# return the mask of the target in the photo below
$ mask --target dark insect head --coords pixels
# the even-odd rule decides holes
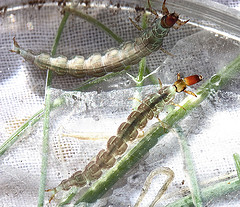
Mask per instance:
[[[189,86],[197,83],[201,81],[204,78],[200,75],[194,75],[183,78],[180,78],[180,74],[178,74],[178,80],[172,85],[176,88],[176,92],[178,92],[178,93],[183,91],[183,92],[187,93],[196,97],[196,96],[193,92],[189,91],[186,91],[187,86]]]
[[[174,12],[175,13],[168,14],[162,17],[161,22],[161,26],[165,28],[170,28],[178,21],[179,17],[179,16],[178,14]]]

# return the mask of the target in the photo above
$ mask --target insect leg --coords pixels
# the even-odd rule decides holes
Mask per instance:
[[[176,55],[174,55],[161,47],[159,49],[162,51],[166,54],[174,57]]]
[[[20,47],[15,38],[16,37],[13,37],[14,47],[14,49],[11,49],[10,52],[14,52],[18,54],[21,52],[17,49],[19,48],[20,48]]]
[[[162,88],[162,83],[160,79],[161,78],[158,78],[160,89]]]
[[[144,134],[144,130],[139,129],[138,131],[139,133],[137,139],[139,139],[143,138],[145,133]]]
[[[139,102],[140,103],[141,103],[143,102],[139,99],[135,97],[130,97],[129,100],[135,100]]]
[[[182,106],[173,102],[170,103],[170,104],[181,108],[185,110],[186,112],[186,109]]]
[[[171,128],[165,123],[161,120],[160,119],[158,115],[154,116],[156,117],[164,129],[165,133],[167,130],[167,129]]]
[[[52,188],[54,189],[49,189],[44,191],[47,192],[53,191],[53,195],[50,197],[49,202],[50,204],[51,202],[54,198],[57,192],[56,188]]]
[[[143,31],[143,30],[135,21],[134,23],[134,19],[133,21],[129,16],[129,19],[131,22],[138,30]]]
[[[195,97],[197,97],[197,95],[191,91],[184,90],[183,92],[188,93],[186,94],[193,95]]]
[[[157,19],[159,16],[156,11],[157,10],[154,10],[151,6],[150,0],[148,0],[148,4],[150,12],[156,16]]]

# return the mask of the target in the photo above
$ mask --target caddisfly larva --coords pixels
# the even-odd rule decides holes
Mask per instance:
[[[72,186],[81,187],[85,186],[92,181],[99,179],[103,173],[103,170],[108,169],[113,167],[115,163],[117,158],[121,156],[126,151],[128,147],[127,142],[132,141],[136,139],[138,135],[138,130],[144,128],[149,120],[150,120],[154,117],[158,118],[158,114],[163,110],[164,106],[169,104],[173,104],[173,100],[177,92],[185,92],[192,95],[196,96],[193,92],[185,90],[187,86],[192,85],[202,80],[202,76],[196,75],[191,76],[181,79],[178,73],[178,80],[171,86],[165,86],[161,88],[158,92],[150,95],[145,99],[142,102],[135,111],[131,112],[131,113],[128,117],[126,122],[124,122],[118,127],[116,136],[110,137],[107,143],[107,148],[102,150],[97,154],[96,158],[87,165],[83,171],[78,171],[73,174],[70,178],[64,180],[55,188],[46,191],[53,191],[54,193],[50,200],[51,201],[56,193],[62,190],[69,190]]]
[[[148,0],[150,11],[157,16],[157,17],[152,27],[144,31],[141,36],[137,38],[133,41],[127,41],[122,44],[117,48],[112,48],[106,51],[102,54],[98,53],[91,55],[86,59],[82,56],[76,56],[69,60],[66,56],[51,57],[49,54],[43,53],[39,55],[36,55],[31,52],[21,48],[13,37],[14,47],[11,51],[19,54],[28,61],[32,62],[41,69],[48,69],[54,71],[59,75],[63,75],[67,73],[76,77],[93,76],[97,77],[102,76],[109,72],[115,72],[123,70],[127,65],[133,65],[137,63],[144,57],[149,55],[153,52],[161,49],[164,37],[168,35],[170,28],[173,27],[177,28],[184,24],[188,22],[188,20],[183,22],[179,18],[178,14],[174,13],[170,13],[165,5],[166,0],[164,0],[162,7],[163,18],[159,18],[157,13],[152,9],[149,1]],[[178,26],[174,26],[175,22]]]

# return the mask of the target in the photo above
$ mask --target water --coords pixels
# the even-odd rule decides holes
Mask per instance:
[[[132,101],[128,99],[138,92],[141,97],[157,91],[158,86],[153,86],[149,80],[146,81],[147,86],[140,89],[132,88],[136,85],[127,74],[103,82],[91,88],[86,92],[66,92],[61,90],[70,90],[80,85],[85,79],[79,79],[68,76],[54,76],[53,82],[52,101],[64,94],[65,100],[64,104],[52,111],[50,129],[50,149],[47,187],[54,187],[77,170],[82,169],[97,153],[101,149],[106,147],[106,138],[116,134],[116,130],[120,123],[126,120],[132,109]],[[38,70],[31,64],[22,61],[20,57],[9,52],[12,44],[12,39],[15,35],[20,45],[35,51],[50,51],[61,17],[58,6],[53,5],[45,5],[41,9],[28,7],[9,10],[1,20],[1,64],[0,68],[1,74],[1,120],[1,143],[10,136],[9,127],[13,133],[18,127],[18,120],[27,119],[43,107],[44,97],[45,72]],[[238,140],[239,130],[238,124],[239,114],[239,76],[232,77],[231,82],[209,97],[185,119],[179,123],[183,129],[189,143],[201,187],[212,185],[211,181],[218,177],[231,176],[235,169],[232,156],[239,148]],[[224,27],[222,22],[209,24],[210,20],[202,19],[179,5],[179,11],[184,19],[190,18],[192,21],[178,30],[172,30],[164,42],[163,48],[174,54],[174,58],[159,51],[147,58],[147,65],[153,70],[161,66],[156,75],[165,84],[172,84],[176,79],[176,75],[179,71],[183,76],[201,73],[206,81],[240,54],[238,36],[234,35],[234,30],[226,33],[229,26]],[[133,205],[136,201],[147,175],[158,166],[170,167],[174,172],[176,177],[158,207],[183,196],[188,184],[180,184],[186,180],[180,151],[176,134],[172,133],[154,147],[147,156],[129,173],[117,183],[107,197],[97,202],[95,206],[115,205],[124,206]],[[4,167],[2,172],[5,177],[13,171],[22,176],[11,177],[7,193],[3,190],[0,194],[3,203],[13,203],[17,200],[26,205],[32,206],[36,204],[40,174],[41,156],[42,122],[40,122],[12,148],[2,157],[1,162]],[[57,53],[69,56],[80,54],[86,57],[91,53],[103,51],[118,44],[94,26],[78,18],[71,16],[64,30]],[[127,17],[136,15],[134,9],[127,9],[107,8],[100,6],[83,10],[108,26],[125,40],[132,39],[140,34],[130,22]],[[210,202],[208,206],[231,206],[229,202],[238,202],[237,193],[233,193],[221,200],[216,199]],[[138,66],[134,66],[129,73],[136,77]],[[152,197],[149,196],[141,206],[148,205]],[[153,183],[156,192],[161,186],[161,180],[159,184]],[[176,99],[176,103],[183,99],[185,95],[181,94]],[[194,92],[201,83],[190,88]],[[3,179],[1,185],[5,186],[8,179]],[[162,112],[161,118],[165,117],[166,112]],[[171,111],[172,107],[168,107],[167,111]],[[148,124],[154,124],[155,120]]]

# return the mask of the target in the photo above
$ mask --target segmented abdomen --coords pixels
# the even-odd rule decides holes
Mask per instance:
[[[169,104],[174,98],[176,93],[176,89],[172,86],[166,86],[161,89],[156,93],[149,96],[139,105],[138,109],[134,111],[128,116],[127,121],[122,123],[118,128],[116,136],[113,136],[108,140],[106,149],[99,152],[94,161],[91,161],[85,168],[83,172],[79,171],[73,174],[69,179],[63,180],[59,186],[56,189],[57,192],[61,190],[69,190],[73,186],[83,187],[89,182],[100,178],[102,174],[104,169],[108,169],[114,166],[117,157],[122,155],[126,151],[128,146],[126,142],[132,141],[137,138],[138,133],[138,129],[143,129],[146,125],[148,120],[152,119],[155,115],[157,117],[159,113],[165,105]]]
[[[147,30],[139,37],[132,41],[125,42],[117,48],[112,48],[108,50],[102,55],[99,53],[91,55],[90,57],[86,59],[82,56],[76,56],[68,60],[68,58],[64,56],[52,57],[49,54],[43,53],[39,55],[35,55],[32,53],[21,48],[18,44],[14,44],[14,51],[22,56],[26,59],[33,62],[37,66],[42,69],[47,69],[52,70],[61,75],[68,73],[74,76],[81,77],[88,75],[89,76],[102,76],[109,72],[114,72],[119,71],[123,69],[129,65],[133,65],[139,62],[143,57],[147,56],[161,47],[162,43],[164,37],[168,34],[169,28],[163,28],[161,25],[161,19],[157,19],[155,23],[152,28]]]

